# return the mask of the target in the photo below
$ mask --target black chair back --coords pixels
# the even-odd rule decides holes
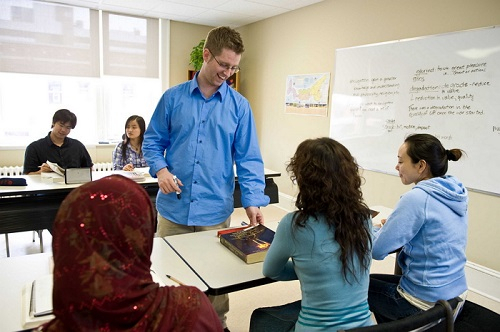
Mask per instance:
[[[454,332],[454,327],[453,310],[461,299],[457,297],[449,301],[439,300],[434,307],[426,311],[398,320],[371,326],[351,329],[342,332],[396,332],[419,331],[441,331]]]

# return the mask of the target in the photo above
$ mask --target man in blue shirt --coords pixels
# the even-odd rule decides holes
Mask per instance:
[[[239,32],[227,27],[219,27],[210,31],[207,36],[203,51],[203,64],[201,69],[192,80],[170,88],[162,96],[151,119],[143,141],[143,152],[152,176],[157,177],[160,190],[157,197],[158,223],[157,235],[162,237],[177,234],[229,227],[230,216],[234,209],[233,194],[235,185],[233,166],[235,164],[241,191],[241,200],[251,225],[263,223],[264,219],[259,207],[269,204],[269,197],[264,195],[265,181],[263,162],[257,140],[255,124],[249,103],[245,98],[227,85],[226,80],[239,70],[239,64],[244,48]],[[225,328],[225,313],[229,310],[227,296],[215,296],[213,303]]]

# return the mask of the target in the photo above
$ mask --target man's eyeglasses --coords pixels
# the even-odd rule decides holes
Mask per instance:
[[[225,69],[226,70],[234,71],[234,73],[236,73],[240,71],[240,67],[238,66],[234,66],[232,67],[227,64],[219,62],[215,56],[210,49],[207,48],[212,56],[220,67]]]

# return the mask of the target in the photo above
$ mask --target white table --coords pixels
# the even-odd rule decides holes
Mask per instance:
[[[22,292],[26,285],[30,283],[35,279],[51,273],[52,259],[52,253],[42,253],[10,258],[0,259],[0,298],[3,304],[3,308],[0,312],[0,331],[18,331],[24,328],[22,324],[23,305]],[[165,274],[170,274],[188,285],[198,287],[201,291],[205,292],[209,289],[172,249],[166,243],[162,238],[155,238],[151,257],[152,265],[152,269],[163,284],[170,286],[177,286],[178,284],[166,277]]]
[[[27,182],[27,186],[0,186],[0,234],[35,230],[48,229],[51,231],[53,220],[61,203],[69,192],[82,184],[66,184],[63,182],[48,182],[43,180],[40,174],[28,175],[18,176],[15,178],[24,178]],[[273,177],[277,177],[282,174],[265,168],[265,194],[271,198],[271,203],[279,203],[279,198],[278,187],[274,182]],[[145,174],[145,179],[141,181],[137,181],[148,193],[155,206],[156,198],[159,189],[157,179]],[[235,182],[234,203],[235,207],[241,207],[241,196],[239,184],[236,175]],[[91,178],[94,180],[113,174],[122,173],[122,171],[94,171]]]
[[[46,194],[60,191],[66,193],[82,184],[65,184],[63,178],[61,183],[52,181],[47,178],[44,180],[40,174],[35,174],[33,175],[27,175],[15,176],[15,178],[26,178],[27,186],[0,186],[0,197],[6,197],[18,195]],[[119,174],[124,173],[121,171],[92,171],[92,180],[96,180],[113,174]],[[155,185],[158,190],[157,178],[153,178],[149,174],[145,174],[145,179],[141,181],[136,182],[142,186]],[[269,169],[265,169],[265,179],[282,176],[280,172],[274,171]],[[235,180],[238,180],[236,173],[235,174]]]
[[[155,238],[151,258],[152,264],[151,268],[158,277],[160,278],[164,285],[171,286],[178,286],[179,284],[168,278],[165,275],[169,275],[177,279],[186,285],[194,286],[200,289],[201,291],[205,292],[209,289],[205,284],[171,248],[165,241],[163,238]]]
[[[81,186],[81,184],[65,184],[63,178],[62,181],[51,181],[50,178],[44,178],[39,174],[32,175],[27,175],[15,176],[15,178],[25,178],[28,186],[0,186],[0,197],[5,197],[17,195],[52,194],[60,191],[68,193],[68,192],[77,187]],[[119,171],[92,171],[92,180],[96,180],[110,175],[124,173]],[[144,180],[136,182],[142,185],[152,185],[156,184],[156,188],[158,188],[157,183],[157,179],[146,174]]]
[[[164,239],[204,282],[208,287],[207,293],[211,295],[218,295],[249,288],[273,282],[274,280],[265,277],[262,273],[263,263],[247,264],[221,244],[216,231],[206,231],[164,237]],[[388,217],[393,210],[383,206],[372,206],[371,209],[380,212],[377,216],[372,219],[374,224],[380,223],[380,220]],[[279,221],[265,222],[265,226],[276,231]]]
[[[4,307],[0,312],[0,331],[17,331],[23,329],[22,322],[23,301],[22,296],[23,289],[25,285],[40,277],[51,273],[50,268],[52,264],[52,254],[47,253],[43,253],[10,258],[0,259],[0,297]]]
[[[204,282],[208,287],[207,293],[211,295],[218,295],[249,288],[273,282],[275,281],[266,277],[262,273],[263,263],[246,264],[232,252],[221,244],[220,240],[217,236],[217,230],[212,230],[178,235],[168,236],[164,239]],[[276,230],[278,223],[277,221],[264,223],[268,228]]]
[[[51,230],[54,218],[59,208],[60,204],[70,191],[82,184],[66,184],[63,182],[47,182],[43,180],[40,174],[34,175],[26,175],[15,177],[26,179],[27,186],[0,186],[0,234],[36,230],[47,229]],[[157,179],[146,176],[144,180],[137,182],[148,192],[153,202],[156,198],[158,187]],[[92,174],[93,180],[117,173],[111,171],[99,171]]]

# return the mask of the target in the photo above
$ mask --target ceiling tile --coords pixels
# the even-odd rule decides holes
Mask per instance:
[[[237,27],[248,24],[316,3],[324,0],[42,0],[40,1],[51,2],[104,10],[113,12],[151,17],[155,17],[211,26],[226,25],[233,27]]]

